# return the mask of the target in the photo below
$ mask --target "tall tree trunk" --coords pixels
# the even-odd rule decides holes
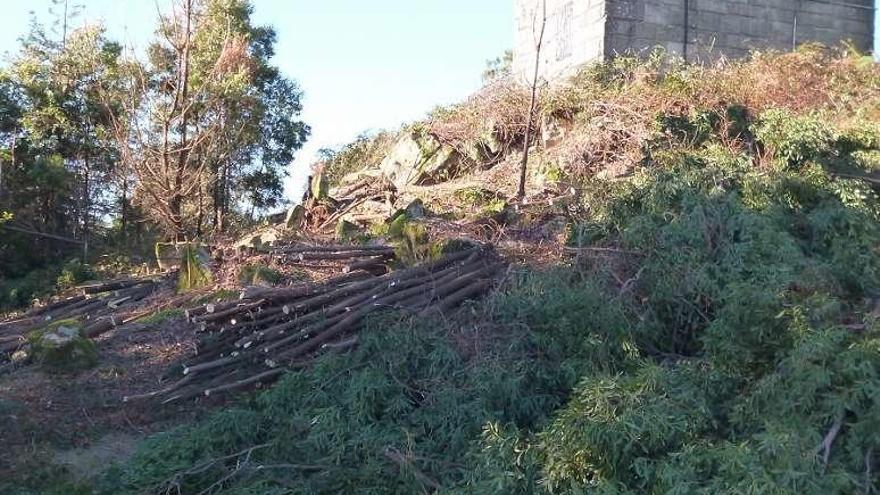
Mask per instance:
[[[223,232],[225,226],[226,206],[228,193],[226,183],[227,165],[223,163],[218,165],[215,187],[215,209],[214,228],[215,232],[219,233]]]
[[[523,155],[520,167],[519,185],[517,195],[518,200],[524,198],[526,191],[525,191],[528,162],[529,156],[529,149],[531,144],[532,136],[533,121],[535,117],[537,93],[540,65],[540,57],[547,20],[546,0],[542,0],[541,7],[541,22],[539,34],[535,46],[535,60],[533,77],[531,83],[531,94],[523,146]]]
[[[181,241],[184,234],[184,225],[182,215],[183,196],[181,192],[184,186],[183,182],[188,164],[189,146],[188,136],[189,112],[188,106],[189,86],[189,63],[191,36],[191,27],[193,12],[193,0],[187,0],[185,8],[185,30],[180,62],[178,91],[179,91],[177,102],[181,108],[180,122],[178,130],[180,137],[180,148],[178,152],[177,168],[174,181],[174,191],[170,206],[175,237],[177,241]]]
[[[123,171],[123,175],[120,210],[120,216],[121,240],[124,246],[127,242],[128,218],[128,183],[127,164]]]
[[[202,227],[204,215],[204,208],[203,189],[200,184],[197,190],[198,190],[197,194],[198,198],[197,205],[196,233],[197,238],[202,238]]]
[[[87,262],[89,254],[90,228],[91,192],[91,165],[88,153],[84,154],[84,175],[83,206],[83,262]]]

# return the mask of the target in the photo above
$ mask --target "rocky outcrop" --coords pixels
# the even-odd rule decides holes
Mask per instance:
[[[442,145],[437,139],[419,130],[412,130],[400,136],[380,165],[381,172],[387,178],[399,189],[409,185],[438,182],[449,179],[458,171],[462,164],[463,158],[457,151],[450,147]]]

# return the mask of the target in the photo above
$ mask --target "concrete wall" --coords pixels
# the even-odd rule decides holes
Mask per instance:
[[[624,52],[648,50],[658,45],[666,48],[668,52],[686,56],[690,60],[712,60],[720,56],[735,57],[746,55],[751,48],[767,48],[788,49],[808,41],[817,41],[831,45],[846,39],[852,40],[858,48],[869,52],[873,44],[874,21],[873,0],[547,0],[547,21],[540,65],[541,76],[547,79],[557,78],[590,61]],[[540,27],[542,0],[515,0],[516,29],[513,70],[521,80],[529,80],[534,67],[536,41]]]
[[[553,79],[571,72],[583,64],[602,58],[605,52],[605,0],[547,0],[547,19],[541,51],[540,70],[541,77]],[[531,81],[534,69],[537,40],[539,36],[542,14],[541,0],[515,0],[516,27],[513,72],[522,81]]]
[[[873,0],[607,0],[608,21],[606,39],[606,56],[630,50],[643,50],[658,45],[665,46],[669,52],[685,55],[685,39],[687,39],[686,53],[689,59],[708,60],[723,55],[733,57],[745,55],[752,48],[768,48],[789,49],[804,42],[817,41],[831,45],[850,38],[861,50],[869,51],[873,43]],[[685,7],[688,3],[686,31],[685,26]]]

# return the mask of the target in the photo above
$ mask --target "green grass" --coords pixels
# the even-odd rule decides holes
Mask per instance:
[[[163,309],[147,316],[138,322],[149,325],[157,325],[173,319],[179,318],[184,316],[184,310],[177,308],[170,309]]]

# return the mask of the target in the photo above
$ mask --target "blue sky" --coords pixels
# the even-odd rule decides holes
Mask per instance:
[[[480,75],[486,60],[498,56],[513,44],[513,0],[253,0],[255,22],[274,26],[278,34],[275,63],[289,76],[297,80],[305,92],[303,119],[314,129],[311,138],[293,166],[287,194],[292,198],[299,196],[299,186],[317,149],[345,144],[367,129],[395,128],[404,122],[417,119],[437,105],[459,101],[480,87]],[[100,19],[107,25],[110,36],[129,45],[143,46],[154,29],[157,10],[157,0],[79,0],[85,9],[75,23]],[[42,20],[48,21],[49,0],[0,0],[4,12],[0,22],[0,52],[15,52],[19,38],[28,28],[31,10]],[[169,0],[158,0],[161,6]]]

